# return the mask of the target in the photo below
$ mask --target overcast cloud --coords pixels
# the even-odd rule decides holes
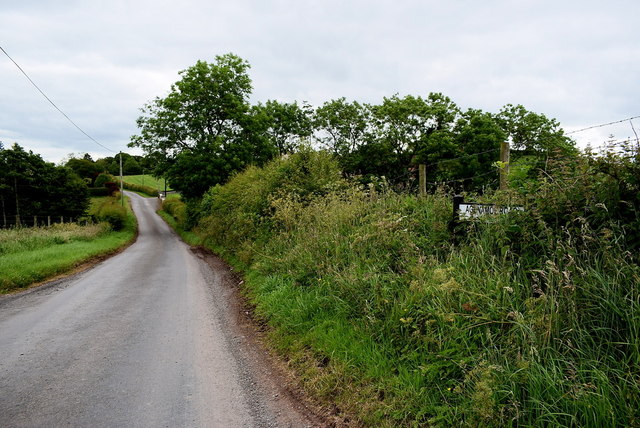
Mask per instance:
[[[137,131],[135,123],[140,107],[157,96],[163,97],[179,77],[178,72],[200,60],[213,61],[216,55],[231,52],[250,62],[254,88],[252,101],[306,101],[315,106],[339,97],[376,104],[391,94],[425,96],[430,92],[442,92],[463,109],[476,108],[495,113],[507,103],[524,105],[528,109],[555,118],[569,131],[640,115],[640,38],[637,32],[640,4],[637,0],[585,1],[510,0],[458,1],[370,0],[366,1],[254,0],[215,1],[207,0],[160,1],[156,0],[26,0],[16,1],[0,0],[0,44],[40,87],[74,122],[111,151],[104,150],[77,130],[41,96],[8,58],[0,53],[0,140],[7,146],[15,142],[57,163],[70,153],[90,153],[96,158],[112,155],[119,150],[133,152],[125,146]],[[599,145],[611,134],[620,139],[635,136],[629,121],[573,135],[580,146]],[[640,118],[634,124],[640,132]]]

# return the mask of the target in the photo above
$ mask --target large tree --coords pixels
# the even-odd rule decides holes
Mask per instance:
[[[133,137],[130,146],[140,147],[157,162],[155,173],[166,177],[173,188],[187,198],[198,198],[211,186],[225,181],[234,172],[251,164],[262,164],[275,155],[276,149],[260,130],[261,126],[256,123],[256,115],[252,113],[248,100],[253,87],[248,73],[249,63],[233,54],[217,56],[214,63],[199,61],[193,66],[181,72],[182,79],[172,85],[169,94],[163,98],[157,98],[142,108],[143,115],[138,118],[139,134]]]

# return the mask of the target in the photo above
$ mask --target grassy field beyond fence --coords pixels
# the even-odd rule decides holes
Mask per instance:
[[[133,175],[123,176],[123,181],[136,185],[147,186],[154,188],[158,191],[165,191],[165,178],[156,178],[150,175],[146,174],[147,175]],[[169,185],[166,190],[172,190]]]

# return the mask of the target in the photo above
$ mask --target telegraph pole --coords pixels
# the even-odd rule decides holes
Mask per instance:
[[[121,201],[121,205],[124,206],[124,202],[123,185],[123,179],[122,160],[122,152],[119,153],[120,157],[120,185]]]

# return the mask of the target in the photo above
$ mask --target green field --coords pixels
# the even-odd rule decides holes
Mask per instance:
[[[150,175],[146,174],[144,175],[133,175],[123,176],[123,181],[128,183],[146,186],[154,187],[160,191],[165,190],[165,178],[156,178]],[[167,186],[167,190],[172,190],[168,184]]]
[[[135,237],[136,223],[135,218],[127,203],[128,217],[123,230],[112,231],[106,223],[91,224],[83,226],[71,223],[54,225],[49,227],[10,229],[0,230],[0,294],[8,293],[48,279],[72,270],[83,263],[93,258],[111,253],[128,244]],[[109,198],[93,198],[90,211],[95,211],[99,204]]]

